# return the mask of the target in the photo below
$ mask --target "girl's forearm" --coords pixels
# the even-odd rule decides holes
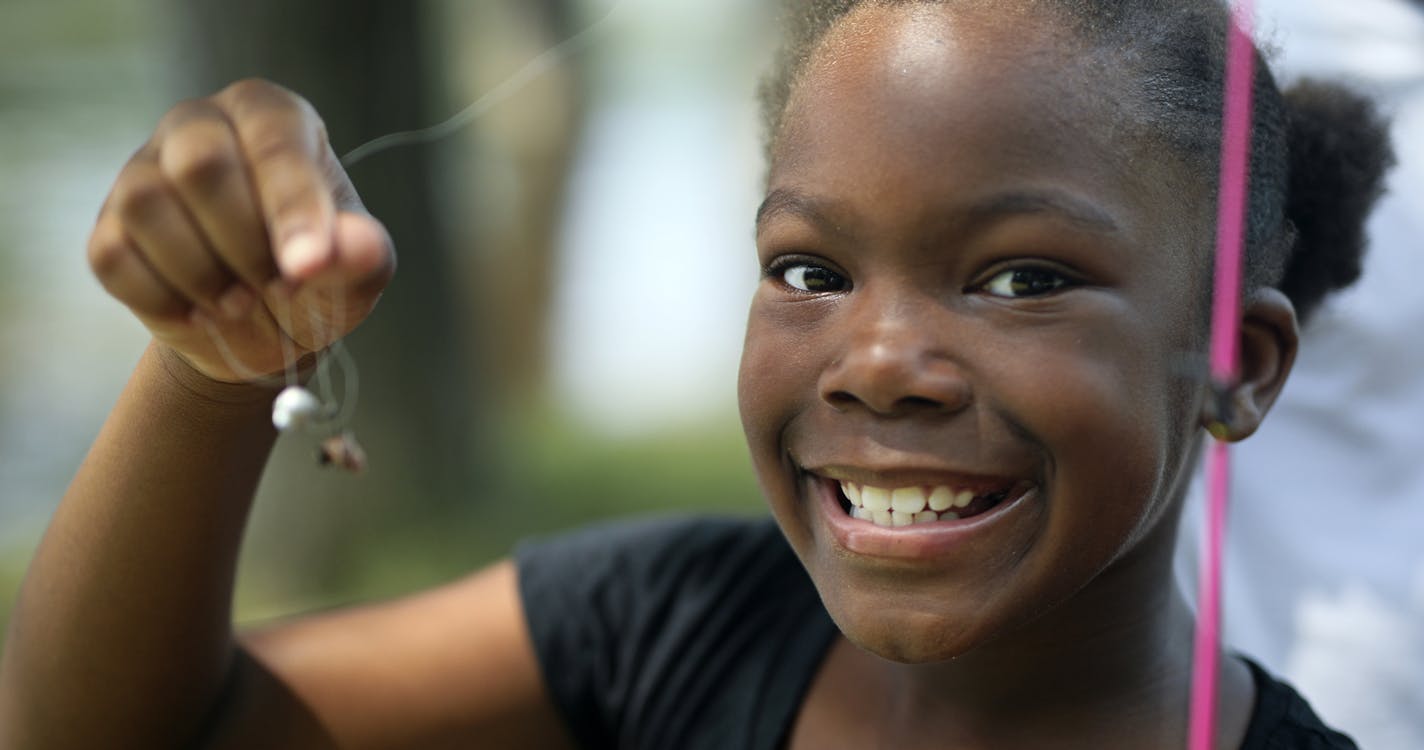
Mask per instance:
[[[252,498],[276,435],[270,421],[272,392],[252,386],[227,386],[207,381],[170,353],[153,345],[146,353],[64,497],[26,575],[0,660],[0,747],[90,748],[97,747],[174,747],[191,740],[220,699],[233,654],[230,607],[236,558]]]

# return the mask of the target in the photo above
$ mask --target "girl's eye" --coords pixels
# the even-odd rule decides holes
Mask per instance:
[[[984,286],[985,291],[996,296],[1008,298],[1019,298],[1040,296],[1048,294],[1068,286],[1071,282],[1061,274],[1050,270],[1039,268],[1017,268],[1003,271],[992,277]]]
[[[825,293],[842,291],[847,288],[847,280],[840,275],[824,267],[810,264],[799,263],[783,268],[780,272],[781,278],[788,285],[798,290],[813,293]]]

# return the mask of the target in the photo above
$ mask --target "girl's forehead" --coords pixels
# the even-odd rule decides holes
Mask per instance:
[[[1115,101],[1123,99],[1110,92],[1118,87],[1122,76],[1103,64],[1098,56],[1059,25],[1037,15],[986,12],[973,6],[913,3],[896,5],[871,4],[857,9],[833,27],[813,50],[808,63],[792,87],[787,110],[792,110],[808,95],[837,95],[852,91],[863,98],[866,93],[880,94],[879,106],[966,106],[959,95],[970,91],[987,103],[1008,97],[1042,106],[1045,116],[1080,119],[1108,117]]]
[[[944,61],[944,52],[950,45],[971,50],[987,66],[1011,65],[1017,60],[1085,54],[1088,49],[1067,25],[1042,12],[1029,12],[1015,2],[1000,3],[865,3],[852,10],[830,28],[812,53],[812,64],[835,64],[837,58],[853,50],[877,46],[884,54],[885,62],[890,65],[922,66]]]
[[[1129,235],[1152,242],[1168,227],[1174,244],[1197,239],[1209,204],[1205,195],[1183,190],[1182,165],[1163,150],[1145,148],[1109,99],[1096,86],[1111,90],[1116,76],[1046,19],[957,12],[936,3],[872,7],[853,13],[828,34],[794,84],[773,149],[770,179],[772,189],[790,186],[845,205],[861,204],[888,228],[941,221],[956,208],[975,205],[994,195],[1056,193],[1096,207]]]
[[[1042,151],[1081,154],[1106,162],[1116,161],[1125,151],[1122,139],[1113,137],[1113,108],[1105,97],[1086,91],[1102,76],[1096,63],[1062,40],[1062,34],[1040,20],[1020,21],[984,13],[956,12],[939,3],[888,6],[872,5],[849,15],[823,39],[792,89],[773,153],[775,163],[795,158],[797,149],[828,145],[822,137],[835,125],[847,125],[883,139],[911,158],[941,160],[952,155],[959,133],[986,127],[1002,129],[1003,159]]]

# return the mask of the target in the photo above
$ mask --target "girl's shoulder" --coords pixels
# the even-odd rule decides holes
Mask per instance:
[[[774,748],[780,743],[835,632],[805,571],[771,519],[678,515],[606,523],[524,543],[515,550],[520,594],[529,631],[552,699],[580,745],[698,748]]]
[[[1241,750],[1358,750],[1357,745],[1347,736],[1331,728],[1322,721],[1303,697],[1288,684],[1277,679],[1252,660],[1242,658],[1250,669],[1257,689],[1256,703]]]

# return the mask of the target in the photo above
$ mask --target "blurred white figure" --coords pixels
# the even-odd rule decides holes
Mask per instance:
[[[1304,331],[1301,355],[1283,395],[1259,433],[1238,447],[1226,555],[1224,622],[1227,642],[1291,680],[1327,722],[1350,734],[1367,750],[1418,750],[1424,747],[1424,3],[1414,0],[1261,0],[1259,17],[1268,40],[1280,45],[1279,71],[1284,84],[1303,75],[1344,81],[1375,97],[1394,121],[1393,136],[1400,163],[1388,179],[1388,192],[1369,223],[1369,244],[1361,282],[1326,302]],[[1182,573],[1195,579],[1202,511],[1199,493],[1192,497],[1183,524]]]

